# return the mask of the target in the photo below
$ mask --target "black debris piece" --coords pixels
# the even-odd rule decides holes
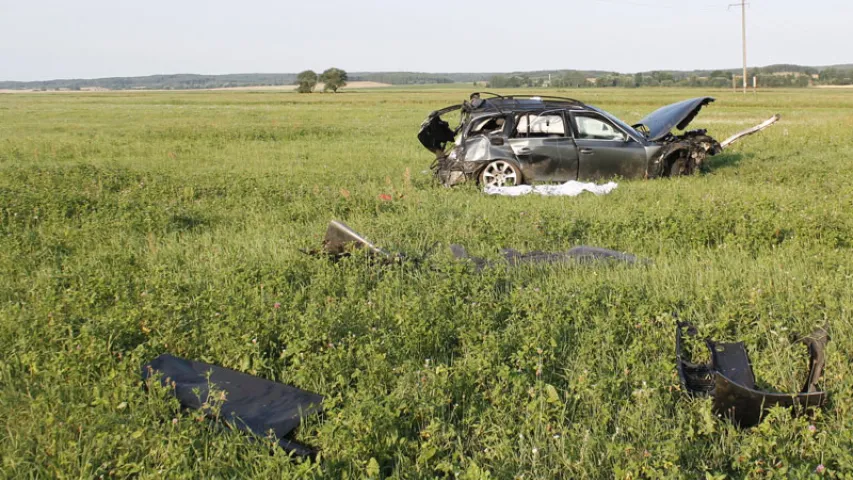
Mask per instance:
[[[264,437],[272,432],[278,440],[279,445],[287,451],[300,456],[312,455],[317,452],[310,448],[285,438],[298,426],[303,418],[322,410],[322,396],[293,387],[217,366],[164,354],[142,367],[142,376],[144,381],[159,373],[162,385],[168,388],[174,386],[172,392],[184,408],[199,409],[207,402],[212,387],[215,395],[209,400],[220,405],[218,418],[223,419],[232,427]],[[219,392],[224,392],[224,399],[220,404]]]
[[[535,251],[523,253],[513,249],[505,249],[501,251],[507,263],[511,266],[515,266],[523,264],[573,262],[582,263],[605,262],[618,262],[632,264],[640,262],[648,264],[648,260],[641,260],[634,256],[629,254],[603,248],[586,246],[577,246],[565,252],[547,252]],[[457,259],[472,261],[478,270],[494,264],[482,258],[471,256],[467,253],[466,249],[460,245],[454,244],[449,247]]]
[[[342,222],[332,220],[329,224],[324,239],[322,248],[303,252],[313,256],[324,256],[336,259],[348,256],[356,249],[366,249],[371,257],[379,259],[383,263],[395,263],[405,260],[417,263],[424,260],[432,251],[432,247],[422,254],[414,256],[388,252],[369,241]],[[618,262],[630,264],[639,263],[650,263],[650,260],[640,259],[630,254],[602,248],[587,246],[577,246],[565,252],[554,253],[537,251],[522,253],[512,249],[505,249],[501,251],[508,264],[514,266],[523,264],[569,262],[583,263],[604,262]],[[480,270],[493,264],[485,259],[468,255],[464,247],[453,243],[450,248],[456,259],[471,261]]]
[[[714,398],[713,410],[717,414],[729,417],[739,426],[747,428],[758,424],[769,409],[774,406],[791,407],[794,414],[800,414],[813,407],[822,407],[827,399],[827,393],[818,390],[816,384],[822,373],[824,362],[824,351],[829,338],[825,328],[819,328],[801,341],[808,347],[810,356],[809,375],[801,392],[790,394],[760,391],[756,389],[754,374],[743,342],[723,343],[707,339],[705,343],[710,352],[710,363],[695,364],[685,360],[684,333],[692,337],[698,334],[692,323],[678,322],[676,328],[676,354],[677,368],[683,388],[690,394],[701,396],[710,396]]]

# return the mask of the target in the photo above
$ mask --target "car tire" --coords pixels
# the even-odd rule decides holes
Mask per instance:
[[[685,152],[684,152],[671,156],[667,163],[666,175],[669,177],[674,177],[684,175],[691,175],[693,172],[693,166],[692,161]]]
[[[511,162],[504,160],[496,160],[487,164],[481,171],[479,175],[479,182],[482,187],[492,187],[515,186],[523,184],[523,178],[520,169]]]

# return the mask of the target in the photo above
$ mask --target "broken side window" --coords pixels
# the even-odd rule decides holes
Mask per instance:
[[[478,119],[472,122],[472,125],[468,133],[469,136],[480,134],[490,135],[502,133],[506,122],[505,118],[501,116],[497,117],[490,117]]]
[[[566,136],[566,129],[562,114],[559,112],[529,113],[517,114],[515,121],[515,128],[512,135],[513,138],[557,138]]]

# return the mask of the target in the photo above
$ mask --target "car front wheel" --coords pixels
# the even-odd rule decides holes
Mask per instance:
[[[514,186],[522,184],[522,176],[520,171],[516,166],[509,162],[504,160],[497,160],[489,163],[480,173],[480,184],[484,187],[493,187]]]
[[[695,164],[687,152],[683,152],[669,158],[668,161],[667,176],[672,177],[683,175],[691,175],[694,171]]]

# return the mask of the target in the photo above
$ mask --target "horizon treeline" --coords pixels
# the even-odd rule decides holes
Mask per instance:
[[[677,86],[723,88],[732,86],[732,78],[741,76],[740,69],[679,71],[671,70],[650,71],[631,74],[593,70],[563,70],[497,73],[355,72],[348,74],[348,82],[369,81],[398,85],[474,83],[496,88],[534,87],[541,88]],[[12,81],[0,81],[0,89],[41,90],[77,90],[95,88],[114,90],[176,90],[263,86],[283,86],[297,84],[297,73],[269,74],[250,73],[244,74],[210,75],[185,74],[155,75],[140,77],[115,77],[91,79],[65,79],[26,82]],[[753,75],[757,77],[759,87],[805,87],[815,85],[853,85],[853,64],[820,67],[780,64],[750,69],[748,73],[750,85]]]

